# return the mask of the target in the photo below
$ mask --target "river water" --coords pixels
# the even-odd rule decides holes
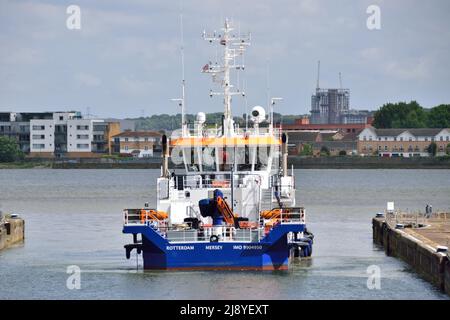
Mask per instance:
[[[395,201],[396,207],[412,210],[422,209],[430,202],[434,209],[450,209],[450,170],[296,170],[297,198],[307,209],[308,228],[316,234],[312,259],[293,263],[289,271],[267,272],[210,271],[200,272],[142,272],[142,261],[138,260],[137,271],[135,254],[126,261],[123,244],[131,242],[131,236],[121,234],[122,208],[141,206],[145,202],[155,203],[155,183],[160,170],[69,170],[24,169],[20,170],[0,170],[0,209],[20,214],[26,221],[26,238],[25,243],[0,252],[0,299],[265,299],[448,299],[445,295],[423,280],[401,261],[385,255],[383,251],[372,243],[371,218],[385,207],[387,201]],[[67,268],[70,264],[81,268],[81,289],[72,291],[67,288]],[[369,290],[367,286],[368,275],[367,268],[373,265],[380,267],[380,289]]]

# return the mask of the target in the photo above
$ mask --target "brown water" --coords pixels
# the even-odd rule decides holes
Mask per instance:
[[[0,299],[28,298],[37,299],[59,298],[66,299],[144,299],[199,299],[203,298],[224,299],[444,299],[448,298],[419,277],[404,263],[394,258],[385,256],[384,251],[372,244],[371,219],[375,213],[383,210],[387,201],[395,201],[397,207],[413,210],[423,209],[427,202],[435,208],[450,209],[450,170],[296,170],[298,199],[307,209],[308,228],[316,234],[312,260],[294,263],[289,272],[150,272],[136,271],[136,257],[126,261],[123,245],[131,241],[130,236],[121,234],[122,208],[140,206],[145,202],[155,203],[155,182],[160,170],[55,170],[33,169],[28,170],[0,170],[0,204],[2,210],[18,213],[26,219],[26,242],[22,245],[0,252]],[[81,290],[69,290],[66,286],[67,275],[66,268],[70,265],[78,265],[81,269]],[[371,265],[378,265],[381,271],[381,290],[367,289],[367,268]]]

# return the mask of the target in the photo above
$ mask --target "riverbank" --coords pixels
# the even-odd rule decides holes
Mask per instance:
[[[450,169],[450,157],[397,158],[371,157],[344,156],[328,157],[310,157],[288,156],[288,167],[292,166],[296,169]],[[75,169],[159,169],[161,166],[161,158],[156,157],[144,159],[110,159],[106,158],[96,159],[85,158],[65,160],[57,159],[28,159],[20,162],[10,163],[0,163],[0,169],[28,169],[32,168]],[[168,167],[172,168],[170,162]]]
[[[385,217],[377,217],[372,220],[373,234],[373,239],[374,243],[383,246],[387,255],[399,258],[406,262],[419,274],[426,280],[434,285],[442,291],[450,295],[450,260],[448,251],[445,252],[445,247],[447,247],[450,240],[450,213],[443,213],[445,214],[436,215],[426,221],[426,227],[420,228],[398,228],[396,221],[389,222]]]
[[[12,217],[8,215],[6,217],[0,220],[0,250],[5,249],[11,246],[24,240],[25,230],[25,224],[23,219],[16,217]]]

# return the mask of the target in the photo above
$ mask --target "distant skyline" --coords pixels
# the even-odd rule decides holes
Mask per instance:
[[[251,32],[252,40],[245,57],[246,71],[241,74],[240,82],[245,83],[248,111],[255,105],[267,106],[267,86],[271,96],[283,97],[283,101],[277,105],[275,111],[284,114],[309,114],[311,95],[316,88],[317,60],[321,60],[320,87],[339,87],[339,71],[342,75],[343,87],[350,89],[350,108],[375,110],[384,103],[415,100],[426,108],[450,102],[450,2],[446,0],[417,1],[413,0],[321,0],[239,1],[235,0],[191,1],[136,0],[132,1],[107,0],[95,1],[44,1],[0,0],[0,111],[37,111],[76,110],[102,117],[126,118],[165,113],[171,114],[180,113],[179,105],[169,100],[181,96],[180,12],[183,12],[185,67],[187,88],[186,105],[188,113],[222,111],[222,97],[209,98],[209,89],[218,89],[208,76],[200,72],[205,63],[215,60],[216,48],[201,39],[202,31],[219,30],[227,16],[242,33]],[[69,30],[66,26],[67,15],[66,10],[69,5],[78,5],[81,9],[81,30]],[[369,14],[365,11],[372,4],[381,8],[381,30],[369,30],[365,24]],[[246,111],[244,99],[233,97],[233,114],[238,116]]]

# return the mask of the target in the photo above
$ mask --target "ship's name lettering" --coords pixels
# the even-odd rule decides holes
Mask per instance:
[[[208,245],[204,248],[206,248],[206,250],[221,250],[224,248],[220,245]]]
[[[186,245],[182,246],[181,245],[179,246],[166,246],[166,250],[194,250],[194,246],[190,246]]]

